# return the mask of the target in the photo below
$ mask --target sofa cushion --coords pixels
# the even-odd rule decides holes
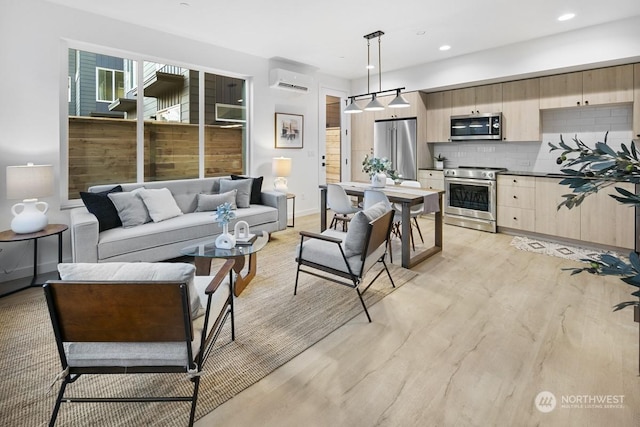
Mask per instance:
[[[199,293],[195,286],[195,266],[187,263],[152,263],[140,262],[136,263],[115,262],[111,263],[62,263],[58,265],[61,280],[114,281],[154,281],[161,280],[187,282],[192,319],[202,315]]]
[[[258,177],[251,177],[236,175],[231,175],[232,180],[248,179],[252,180],[251,192],[250,197],[250,204],[262,204],[262,195],[261,197],[262,190],[263,178],[262,176]]]
[[[137,226],[151,221],[151,218],[145,205],[138,193],[143,189],[137,189],[130,192],[111,193],[108,196],[115,206],[118,215],[124,228],[128,228]]]
[[[226,203],[230,203],[232,205],[232,209],[236,209],[236,197],[237,189],[232,190],[224,193],[218,194],[197,194],[197,205],[196,212],[215,211],[219,205]]]
[[[95,215],[98,220],[99,228],[100,232],[113,228],[122,226],[122,223],[120,219],[116,208],[111,200],[107,195],[111,193],[122,192],[122,187],[119,185],[105,191],[93,193],[94,192],[80,192],[81,199],[89,212]]]
[[[252,180],[242,180],[220,179],[220,192],[223,193],[229,191],[233,189],[237,189],[236,200],[236,204],[238,208],[250,208],[250,203]]]
[[[154,222],[158,222],[178,216],[183,215],[174,198],[171,192],[168,188],[163,188],[159,189],[141,189],[139,193],[148,211],[151,218]]]
[[[344,241],[345,256],[349,257],[361,254],[365,243],[366,235],[369,223],[381,216],[387,211],[387,207],[384,202],[378,202],[367,209],[356,213],[351,220]]]

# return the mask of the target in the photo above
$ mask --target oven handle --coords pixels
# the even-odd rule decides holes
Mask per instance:
[[[479,186],[494,187],[496,183],[497,182],[492,180],[470,179],[451,177],[445,177],[445,182],[463,183],[476,185]]]

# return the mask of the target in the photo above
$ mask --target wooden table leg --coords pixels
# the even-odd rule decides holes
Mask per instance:
[[[212,258],[206,257],[199,257],[194,257],[194,262],[196,269],[196,275],[201,276],[209,276],[211,271],[211,264]]]
[[[248,256],[249,258],[249,263],[247,272],[245,276],[242,276],[241,272],[245,264],[245,256],[235,257],[235,263],[233,267],[233,271],[237,274],[236,275],[234,286],[234,294],[237,298],[250,282],[256,273],[257,267],[257,253],[253,253]]]

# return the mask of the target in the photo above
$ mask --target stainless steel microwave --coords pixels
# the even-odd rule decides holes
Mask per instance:
[[[502,140],[502,113],[486,113],[484,114],[465,115],[455,116],[451,116],[450,130],[451,140]]]

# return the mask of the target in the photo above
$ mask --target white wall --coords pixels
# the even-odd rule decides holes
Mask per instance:
[[[314,73],[314,84],[310,94],[302,95],[268,87],[268,70],[274,65],[268,60],[182,38],[63,7],[39,0],[3,0],[0,13],[0,92],[3,96],[0,113],[0,230],[9,229],[11,218],[10,206],[17,201],[6,199],[5,176],[6,166],[26,163],[53,164],[58,178],[60,167],[60,110],[67,105],[59,99],[67,93],[61,92],[60,81],[66,81],[65,61],[67,40],[108,48],[116,52],[144,55],[146,59],[176,63],[211,72],[229,73],[253,79],[252,122],[248,163],[250,175],[265,175],[264,188],[272,187],[271,160],[274,156],[286,155],[293,158],[293,175],[289,178],[290,191],[307,196],[296,200],[297,215],[318,210],[318,145],[319,87],[330,87],[348,92],[349,81]],[[0,282],[31,275],[32,242],[0,243]],[[274,145],[274,115],[276,111],[304,115],[304,148],[300,150],[275,150]],[[39,242],[41,271],[53,271],[57,258],[56,238],[46,238]],[[68,209],[61,209],[59,196],[42,199],[50,204],[49,218],[51,223],[68,223]],[[70,259],[68,232],[64,232],[65,261]],[[286,64],[282,67],[301,72],[314,71]]]

